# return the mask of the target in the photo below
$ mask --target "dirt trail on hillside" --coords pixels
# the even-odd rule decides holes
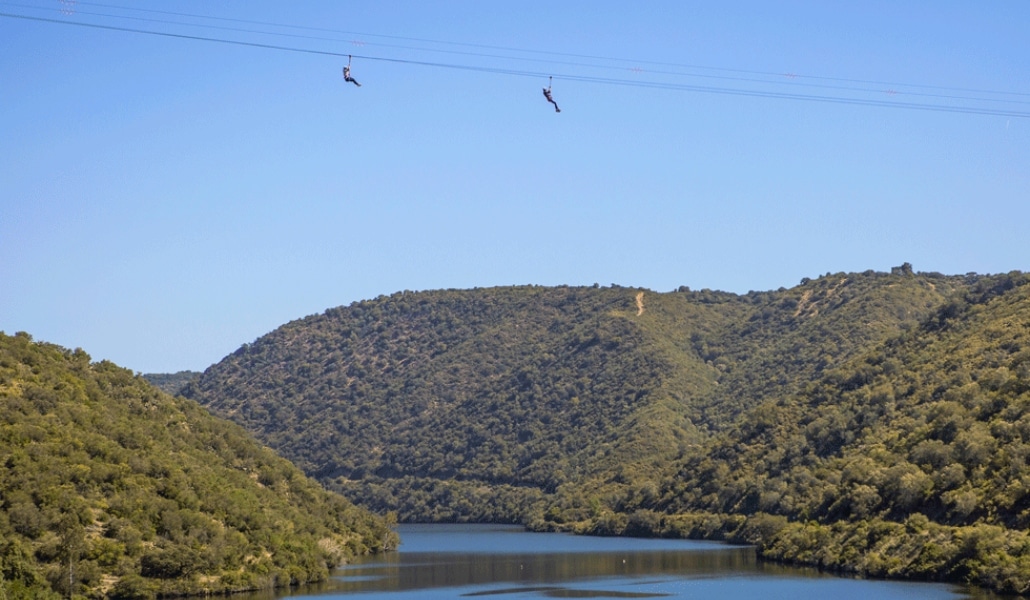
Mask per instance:
[[[637,315],[638,316],[642,315],[644,311],[644,306],[643,302],[644,292],[638,292],[635,299],[636,301],[636,305],[638,310]]]

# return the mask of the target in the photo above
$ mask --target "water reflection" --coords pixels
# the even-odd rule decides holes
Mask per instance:
[[[539,594],[551,597],[572,598],[598,598],[603,597],[626,598],[645,598],[664,597],[670,595],[662,593],[644,593],[586,590],[578,590],[555,586],[549,587],[524,587],[482,591],[463,594],[463,597],[494,596],[509,594]]]
[[[660,551],[490,554],[468,553],[403,552],[391,555],[385,560],[369,564],[358,564],[342,570],[337,579],[340,592],[380,592],[511,583],[534,587],[544,584],[603,578],[638,578],[672,575],[680,577],[710,577],[720,573],[754,571],[757,563],[754,550],[750,548],[728,548],[718,551]]]
[[[716,597],[726,600],[760,597],[794,600],[831,597],[837,600],[854,598],[941,599],[986,598],[948,585],[862,580],[837,577],[811,569],[800,569],[759,561],[753,548],[703,542],[590,537],[528,533],[514,526],[401,526],[402,545],[399,552],[359,561],[338,570],[329,582],[285,592],[246,595],[239,600],[264,600],[300,596],[312,598],[354,600],[383,597],[398,600],[438,598],[625,598],[697,598]]]

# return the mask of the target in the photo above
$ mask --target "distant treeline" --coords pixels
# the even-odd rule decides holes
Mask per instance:
[[[200,372],[186,370],[170,374],[156,373],[149,373],[143,374],[144,378],[157,388],[173,396],[178,395],[183,388],[191,381],[200,375]]]

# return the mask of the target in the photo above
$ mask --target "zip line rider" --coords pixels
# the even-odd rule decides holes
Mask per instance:
[[[344,81],[352,83],[358,87],[361,87],[361,84],[351,76],[351,57],[352,56],[348,55],[348,64],[343,67],[343,71]]]
[[[561,113],[560,109],[555,101],[552,97],[551,92],[551,81],[554,77],[549,77],[549,84],[547,88],[543,88],[543,94],[548,102],[554,105],[556,113]]]

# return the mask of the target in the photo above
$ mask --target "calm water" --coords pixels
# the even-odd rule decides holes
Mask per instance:
[[[312,598],[317,600],[379,598],[397,600],[458,599],[511,600],[529,598],[716,598],[723,600],[763,598],[795,600],[818,599],[849,600],[853,599],[942,600],[974,597],[959,587],[939,584],[876,581],[830,576],[813,570],[784,567],[758,561],[753,549],[709,542],[585,537],[560,534],[528,533],[517,527],[480,525],[406,525],[398,528],[403,542],[398,552],[352,564],[338,571],[329,583],[288,593],[251,595],[246,600],[267,600],[275,598]]]

